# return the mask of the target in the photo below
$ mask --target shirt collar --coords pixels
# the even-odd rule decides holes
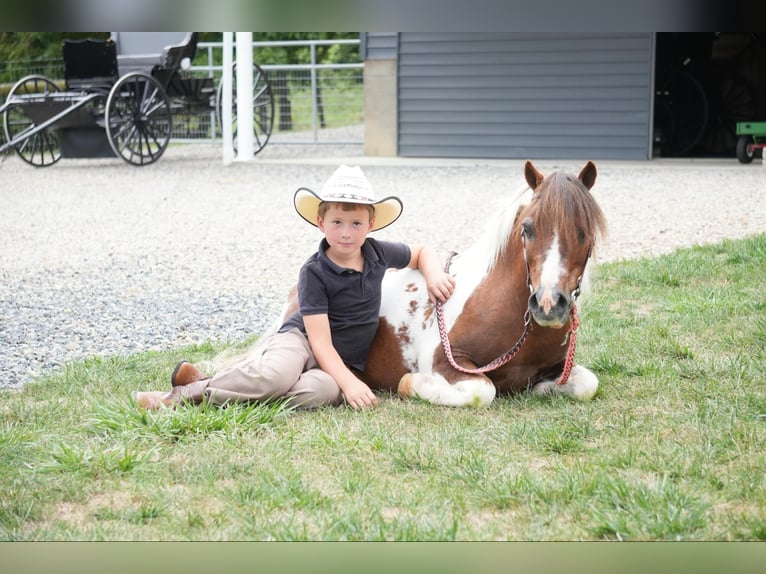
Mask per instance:
[[[349,272],[348,268],[342,267],[333,262],[326,254],[326,250],[330,247],[325,237],[321,239],[318,251],[320,259],[336,273],[340,275]],[[368,263],[373,264],[379,260],[378,254],[373,247],[369,238],[367,238],[362,246],[362,254],[366,264]],[[365,265],[365,271],[369,266]]]

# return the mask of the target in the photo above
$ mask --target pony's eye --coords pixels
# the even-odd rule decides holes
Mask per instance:
[[[528,239],[534,239],[534,227],[533,223],[529,220],[525,220],[521,226],[521,234]]]

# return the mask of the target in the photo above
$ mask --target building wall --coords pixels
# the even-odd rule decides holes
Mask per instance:
[[[651,157],[652,84],[654,39],[651,34],[403,33],[366,34],[365,57],[368,63],[374,59],[396,63],[397,120],[396,153],[402,156],[446,157],[644,159]]]
[[[397,140],[398,132],[398,94],[397,63],[398,33],[390,32],[386,33],[361,33],[360,56],[365,63],[364,70],[364,116],[365,120],[364,153],[370,156],[397,156],[398,152]]]
[[[395,32],[370,32],[360,34],[360,56],[363,61],[372,60],[395,60],[397,57],[398,41],[399,34]]]

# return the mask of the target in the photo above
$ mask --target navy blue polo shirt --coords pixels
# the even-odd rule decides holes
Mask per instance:
[[[329,245],[323,238],[317,251],[305,262],[299,273],[298,288],[299,310],[284,322],[278,331],[283,332],[296,327],[306,335],[303,315],[328,314],[333,345],[346,365],[360,371],[364,370],[369,349],[378,327],[383,276],[388,268],[406,268],[411,258],[410,246],[402,243],[376,240],[368,237],[362,247],[364,266],[362,272],[338,266],[328,258],[325,252]]]

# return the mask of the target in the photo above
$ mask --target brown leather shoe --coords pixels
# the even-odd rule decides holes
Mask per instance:
[[[180,385],[175,387],[169,392],[154,391],[138,392],[131,393],[137,406],[146,410],[157,410],[164,407],[171,408],[184,404],[200,404],[206,400],[207,380],[198,380],[185,385]]]
[[[188,361],[180,361],[175,368],[171,376],[171,384],[173,387],[180,386],[184,386],[197,381],[207,378],[205,374]]]

